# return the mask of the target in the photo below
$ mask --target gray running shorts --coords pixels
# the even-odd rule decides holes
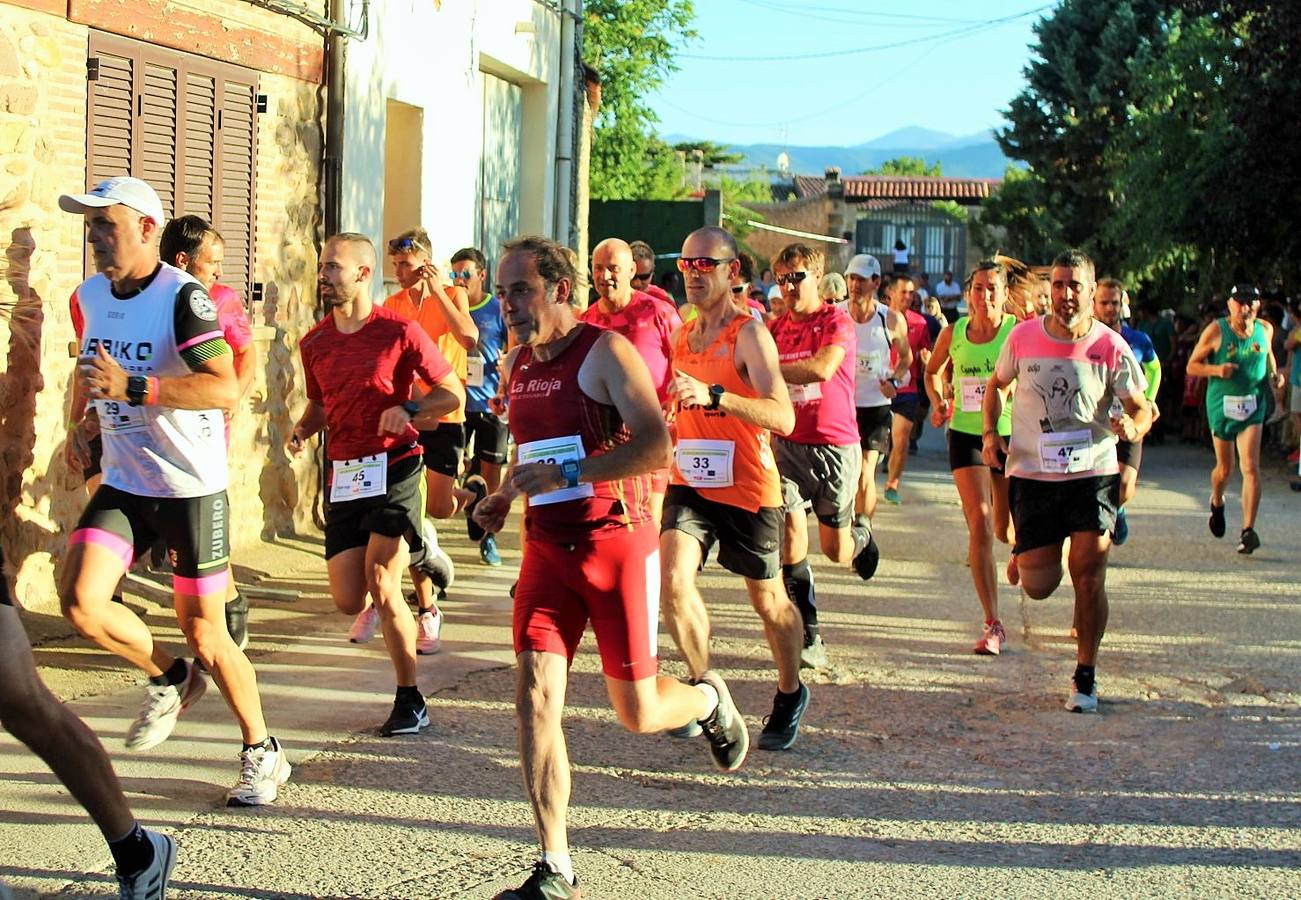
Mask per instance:
[[[862,461],[862,452],[858,444],[842,445],[804,444],[773,436],[774,454],[781,477],[785,510],[789,512],[811,506],[819,522],[833,528],[845,528],[852,523],[855,497]]]

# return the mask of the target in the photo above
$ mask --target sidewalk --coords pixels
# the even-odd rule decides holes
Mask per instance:
[[[1205,531],[1208,453],[1175,445],[1148,449],[1128,545],[1114,551],[1109,580],[1112,614],[1098,669],[1103,713],[1077,717],[1061,709],[1073,665],[1069,588],[1036,603],[1004,585],[1001,597],[1010,644],[998,659],[972,656],[980,614],[964,565],[965,530],[938,436],[930,430],[903,481],[904,506],[879,509],[880,573],[868,584],[815,558],[817,589],[832,668],[809,677],[813,699],[798,743],[790,753],[753,752],[741,772],[727,777],[711,768],[704,742],[625,734],[610,713],[591,637],[574,664],[566,729],[574,770],[570,838],[585,897],[1148,896],[1296,896],[1301,894],[1301,620],[1297,573],[1301,498],[1270,468],[1258,529],[1265,544],[1252,558],[1235,555],[1236,481],[1229,502],[1230,536],[1217,542]],[[418,738],[380,739],[373,733],[391,703],[391,671],[380,640],[356,648],[327,597],[318,541],[287,540],[237,560],[242,577],[275,572],[262,585],[302,591],[298,602],[255,601],[252,650],[270,723],[289,751],[295,774],[274,807],[232,811],[218,806],[237,770],[238,735],[215,691],[181,720],[174,738],[146,756],[125,754],[120,741],[141,697],[138,676],[79,640],[50,641],[36,651],[45,676],[103,738],[142,821],[171,829],[182,843],[172,898],[483,898],[524,879],[533,857],[534,835],[516,760],[508,594],[518,556],[513,520],[503,537],[504,567],[487,569],[457,524],[448,524],[443,543],[457,563],[441,653],[419,663],[434,726]],[[21,898],[114,896],[107,850],[78,806],[30,754],[5,735],[0,738],[0,874]],[[715,656],[756,736],[775,690],[773,665],[741,584],[711,564],[701,578],[713,618]],[[161,610],[149,620],[167,640],[180,643],[174,622]],[[665,671],[683,673],[670,638],[660,629]]]

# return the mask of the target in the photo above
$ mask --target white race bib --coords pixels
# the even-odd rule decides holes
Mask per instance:
[[[979,377],[961,377],[960,382],[961,395],[960,406],[960,411],[966,413],[973,413],[981,411],[986,390],[989,380]]]
[[[1047,434],[1042,435],[1039,440],[1039,452],[1042,471],[1046,473],[1069,474],[1087,471],[1092,467],[1093,450],[1090,430],[1084,430]]]
[[[582,441],[578,434],[529,442],[518,446],[518,463],[522,465],[530,463],[546,463],[560,465],[569,460],[580,461],[585,457]],[[567,487],[539,495],[527,497],[527,505],[545,505],[595,496],[593,485],[589,483],[581,483],[574,487]]]
[[[1225,395],[1223,399],[1223,410],[1225,417],[1231,420],[1240,422],[1245,421],[1253,415],[1257,408],[1257,399],[1255,395],[1235,396]]]
[[[871,351],[873,352],[856,354],[856,375],[864,377],[874,377],[879,379],[884,369],[885,360],[884,354],[879,351]]]
[[[467,381],[466,383],[468,387],[482,387],[484,384],[484,378],[485,362],[482,356],[476,354],[468,356],[467,361]]]
[[[146,425],[143,407],[132,406],[125,401],[98,399],[93,401],[99,420],[101,433],[124,434],[144,429]]]
[[[678,443],[675,453],[675,462],[682,477],[692,488],[725,488],[733,485],[733,465],[735,445],[731,440],[682,439]]]
[[[805,384],[794,384],[788,382],[787,386],[792,404],[801,404],[821,399],[821,382],[816,382]]]
[[[333,467],[330,496],[331,503],[336,503],[367,498],[387,494],[387,452],[355,459],[333,461]]]

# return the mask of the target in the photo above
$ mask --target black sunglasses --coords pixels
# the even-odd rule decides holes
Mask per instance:
[[[807,271],[796,271],[781,275],[776,277],[776,282],[781,285],[785,286],[796,285],[800,284],[809,274]]]

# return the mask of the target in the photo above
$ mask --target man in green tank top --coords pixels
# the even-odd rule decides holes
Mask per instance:
[[[1237,552],[1250,555],[1261,543],[1254,526],[1261,495],[1259,464],[1262,426],[1275,404],[1273,390],[1281,387],[1283,378],[1272,352],[1273,329],[1270,323],[1257,319],[1261,293],[1252,285],[1237,285],[1229,296],[1227,316],[1211,322],[1203,331],[1186,367],[1189,375],[1207,378],[1206,407],[1217,460],[1212,470],[1209,529],[1215,538],[1222,538],[1226,531],[1224,490],[1234,464],[1235,450],[1242,479],[1243,525]]]

